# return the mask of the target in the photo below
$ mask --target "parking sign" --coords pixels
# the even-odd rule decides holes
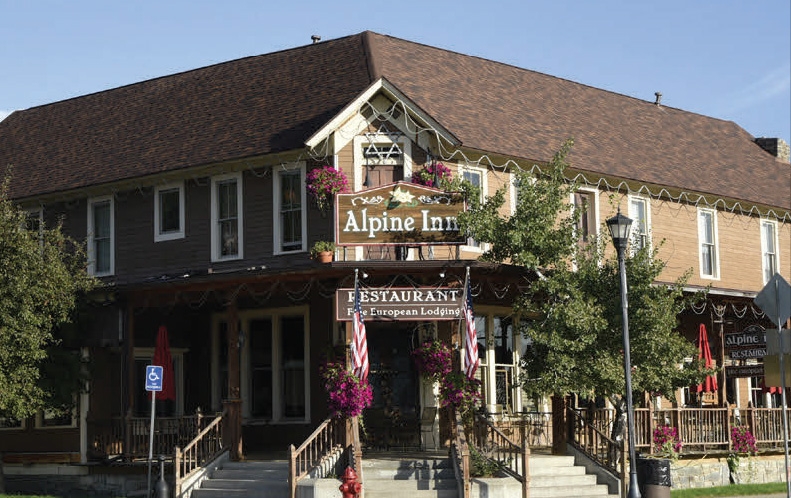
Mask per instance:
[[[145,383],[145,387],[146,391],[162,391],[163,379],[163,366],[146,365]]]

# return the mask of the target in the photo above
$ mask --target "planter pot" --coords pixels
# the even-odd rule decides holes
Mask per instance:
[[[316,258],[318,262],[323,263],[329,263],[333,261],[333,252],[329,251],[322,251],[324,252],[319,252]]]

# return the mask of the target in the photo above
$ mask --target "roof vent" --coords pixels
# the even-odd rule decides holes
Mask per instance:
[[[661,103],[662,93],[660,92],[655,92],[655,98],[656,96],[655,105],[659,106]]]
[[[312,34],[311,39],[313,43],[314,44],[318,43],[321,39],[321,36],[317,35],[313,35]]]

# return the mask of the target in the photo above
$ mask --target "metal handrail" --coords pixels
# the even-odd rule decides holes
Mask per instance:
[[[620,480],[622,491],[622,496],[626,496],[626,485],[627,481],[625,461],[626,449],[624,440],[615,441],[599,429],[592,420],[588,421],[583,413],[571,407],[567,407],[567,417],[568,443]]]
[[[474,443],[477,448],[484,450],[483,455],[488,459],[497,464],[504,473],[514,478],[522,484],[522,498],[527,498],[530,479],[529,472],[529,466],[530,450],[525,437],[523,436],[521,445],[514,442],[499,429],[486,417],[478,412],[474,413]]]

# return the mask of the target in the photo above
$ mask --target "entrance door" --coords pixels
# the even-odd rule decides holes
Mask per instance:
[[[366,433],[365,444],[372,449],[387,449],[391,448],[416,449],[420,447],[418,407],[419,392],[418,377],[411,354],[412,330],[406,325],[370,323],[366,325],[370,367],[369,381],[373,389],[373,404],[363,412]]]

